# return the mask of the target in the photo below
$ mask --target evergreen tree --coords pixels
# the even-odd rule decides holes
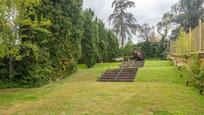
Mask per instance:
[[[108,44],[107,51],[108,55],[107,53],[108,57],[108,60],[109,62],[113,60],[111,59],[118,57],[119,55],[119,46],[118,41],[116,35],[113,35],[115,34],[111,31],[109,31],[107,32]]]
[[[112,4],[112,7],[114,7],[114,9],[113,13],[109,16],[109,20],[113,25],[113,30],[117,33],[115,34],[120,35],[121,39],[121,47],[123,48],[125,45],[126,40],[127,42],[127,38],[129,41],[132,36],[132,34],[135,34],[138,29],[139,25],[136,24],[137,21],[132,13],[128,12],[127,9],[134,7],[135,7],[135,3],[133,1],[127,0],[114,0]]]
[[[92,67],[96,64],[97,60],[96,61],[97,57],[96,42],[95,43],[96,39],[96,35],[93,35],[97,33],[94,33],[95,26],[93,21],[94,17],[94,15],[93,11],[90,10],[92,9],[89,9],[84,12],[84,25],[83,30],[84,28],[82,40],[81,42],[82,48],[82,61],[86,64],[88,68]]]
[[[52,25],[49,30],[51,31],[52,35],[49,41],[49,48],[52,59],[52,65],[55,69],[59,71],[64,70],[68,72],[72,72],[76,71],[76,64],[78,59],[80,55],[80,42],[82,33],[80,28],[81,22],[81,11],[82,1],[80,0],[57,0],[59,1],[53,0],[42,0],[42,11],[44,16],[51,20],[52,24]]]
[[[104,23],[100,20],[98,18],[97,23],[97,25],[99,33],[98,32],[99,38],[99,42],[97,46],[99,56],[98,54],[98,62],[107,62],[108,54],[107,56],[108,48],[107,50],[108,46],[107,35],[107,31],[106,31]]]
[[[17,71],[19,74],[15,77],[22,80],[21,85],[28,87],[36,87],[41,86],[48,83],[51,79],[52,67],[51,68],[50,54],[48,48],[48,40],[50,36],[51,33],[48,29],[52,24],[50,20],[44,17],[40,14],[39,10],[42,6],[38,0],[29,2],[26,0],[20,0],[22,1],[18,1],[18,11],[19,13],[17,18],[19,27],[19,36],[21,40],[21,45],[22,43],[23,47],[21,47],[21,54],[25,55],[22,59],[21,61],[17,62]]]
[[[64,72],[71,73],[76,71],[76,65],[79,58],[81,55],[81,60],[89,67],[93,67],[98,62],[107,62],[117,55],[118,47],[117,37],[110,31],[106,29],[103,22],[94,16],[94,12],[89,9],[82,13],[82,0],[17,0],[1,0],[0,3],[0,87],[38,87],[47,84],[51,80],[56,79],[55,75],[59,72]]]

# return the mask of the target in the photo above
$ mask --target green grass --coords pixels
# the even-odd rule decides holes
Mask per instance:
[[[109,114],[119,115],[126,114],[135,115],[142,114],[147,115],[151,114],[160,115],[169,115],[173,114],[180,115],[200,115],[204,114],[204,96],[199,95],[198,90],[192,87],[186,87],[184,82],[188,79],[186,75],[180,78],[179,73],[175,67],[170,65],[172,64],[168,61],[163,61],[155,60],[151,61],[146,61],[144,68],[140,68],[137,76],[134,83],[106,83],[96,82],[97,77],[99,77],[106,69],[111,68],[117,68],[120,63],[102,64],[98,64],[91,69],[87,69],[84,65],[78,65],[79,71],[72,75],[68,77],[64,80],[56,83],[51,83],[48,85],[40,88],[30,89],[4,89],[0,90],[0,114],[12,114],[19,115],[24,114],[39,115],[50,114],[48,115],[69,114],[74,115],[85,114],[89,115],[90,114],[94,115]]]
[[[177,84],[175,83],[185,84],[186,80],[188,79],[187,76],[184,76],[181,80],[179,72],[175,67],[171,65],[170,61],[147,61],[144,68],[140,68],[139,71],[139,73],[137,77],[136,81],[141,82],[150,82],[167,83],[172,83],[170,84],[174,83]]]

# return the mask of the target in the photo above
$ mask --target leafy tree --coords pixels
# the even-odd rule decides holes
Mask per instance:
[[[81,21],[82,1],[80,0],[61,0],[57,1],[53,0],[42,0],[42,7],[41,11],[45,17],[46,17],[51,20],[52,24],[49,30],[52,34],[49,40],[49,48],[51,56],[52,64],[53,67],[58,71],[66,71],[70,73],[76,71],[76,64],[81,52],[80,48],[80,44],[82,33],[81,27],[80,26],[82,22]]]
[[[0,3],[0,87],[38,87],[47,84],[50,80],[59,79],[54,76],[59,72],[64,72],[71,73],[76,71],[76,65],[79,58],[81,55],[81,60],[89,67],[93,66],[98,62],[102,61],[107,62],[118,55],[118,44],[117,37],[113,33],[113,32],[106,29],[103,22],[97,18],[95,18],[93,11],[87,10],[82,13],[82,0],[31,0],[1,0]]]
[[[117,57],[119,53],[119,47],[117,37],[111,30],[107,30],[105,27],[104,23],[101,20],[97,19],[96,25],[98,29],[98,34],[99,42],[95,43],[97,44],[98,54],[99,58],[98,56],[98,61],[96,62],[110,62],[112,59],[113,58]]]
[[[21,85],[25,87],[38,87],[48,83],[51,79],[52,68],[51,66],[50,55],[47,45],[48,47],[48,40],[50,36],[51,32],[48,29],[52,24],[50,20],[42,16],[39,11],[42,6],[38,0],[34,1],[30,1],[24,0],[22,1],[18,1],[18,7],[19,5],[18,11],[19,13],[17,19],[18,19],[19,31],[19,36],[21,39],[21,44],[25,44],[21,49],[21,53],[27,55],[23,57],[21,61],[17,62],[17,72],[20,74],[16,76],[18,80],[22,80]]]
[[[159,54],[161,54],[160,56],[164,58],[167,56],[169,49],[168,45],[169,46],[168,38],[167,38],[170,33],[172,29],[172,25],[171,23],[173,16],[170,12],[166,13],[165,13],[162,18],[162,19],[157,25],[157,31],[161,38],[161,39],[158,45],[159,45],[157,49],[157,54],[161,53]]]
[[[116,32],[117,35],[121,36],[121,46],[124,47],[125,42],[128,38],[129,39],[129,41],[132,36],[132,34],[136,34],[136,32],[139,26],[136,23],[137,21],[132,13],[127,12],[127,9],[130,8],[134,7],[135,3],[131,1],[127,0],[114,0],[112,4],[112,7],[114,7],[114,11],[113,12],[109,17],[109,22],[113,24],[113,28],[114,32]]]
[[[99,42],[97,46],[99,56],[98,54],[98,62],[106,62],[108,59],[108,54],[109,50],[107,50],[108,48],[109,43],[108,45],[108,40],[107,29],[106,31],[104,23],[100,20],[98,18],[96,23],[98,28]]]
[[[161,41],[165,41],[163,40],[167,39],[167,37],[171,29],[171,23],[170,25],[173,15],[170,13],[165,13],[162,18],[162,22],[161,20],[157,25],[157,31],[158,33],[161,37]]]
[[[49,80],[45,80],[48,74],[44,71],[46,69],[38,70],[41,65],[39,56],[40,52],[39,53],[40,49],[31,39],[35,38],[39,38],[35,36],[34,32],[41,32],[36,30],[41,30],[44,28],[40,28],[35,19],[31,18],[28,18],[32,15],[36,13],[31,10],[36,4],[37,7],[36,1],[32,1],[32,2],[26,0],[18,1],[16,1],[10,0],[5,2],[3,1],[5,4],[3,6],[5,9],[2,10],[1,14],[2,30],[0,33],[2,38],[1,39],[2,43],[1,52],[4,51],[1,55],[0,63],[0,74],[1,78],[0,78],[6,85],[9,81],[10,82],[9,86],[5,86],[8,87],[16,87],[20,86],[27,87],[33,87],[40,86]],[[22,28],[23,29],[25,29],[23,34]],[[48,67],[47,65],[43,68]],[[41,72],[41,74],[38,73]]]
[[[17,25],[15,25],[15,13],[14,4],[10,1],[2,0],[0,3],[1,7],[0,14],[0,22],[1,26],[0,33],[0,53],[1,62],[6,60],[6,62],[0,64],[0,74],[2,78],[0,79],[8,80],[10,83],[15,74],[14,69],[14,61],[19,60],[21,59],[22,55],[20,55],[20,44],[18,43],[19,39],[17,36]]]
[[[83,27],[84,30],[82,39],[81,43],[82,49],[82,55],[80,60],[78,61],[85,64],[89,67],[89,68],[94,66],[97,62],[101,63],[102,62],[108,62],[112,61],[112,58],[114,58],[118,56],[119,52],[119,47],[117,38],[115,34],[114,35],[112,31],[106,29],[104,24],[101,20],[96,17],[95,18],[94,12],[90,9],[86,9],[83,14],[83,18],[84,22]]]
[[[58,71],[65,71],[69,73],[76,71],[76,64],[81,51],[80,48],[80,44],[82,32],[79,25],[81,25],[81,15],[82,7],[81,9],[82,1],[80,0],[69,0],[71,1],[63,0],[58,1],[48,0],[18,0],[10,2],[5,0],[0,2],[2,6],[0,12],[1,17],[0,20],[2,27],[0,33],[1,38],[0,39],[0,58],[1,56],[0,63],[0,74],[5,78],[0,78],[0,80],[6,81],[8,76],[12,75],[14,87],[37,87],[45,84],[49,82],[52,78],[51,73]],[[6,17],[6,14],[13,17],[11,18]],[[12,66],[8,67],[10,62],[12,61]],[[7,68],[11,68],[12,72],[7,70]],[[12,3],[7,6],[6,3]],[[9,13],[14,13],[11,15]],[[13,19],[14,21],[9,20]],[[11,61],[8,59],[12,59]]]
[[[114,35],[114,33],[110,30],[108,31],[107,32],[107,37],[108,41],[106,42],[108,42],[108,46],[106,52],[107,50],[108,55],[107,53],[108,57],[108,60],[109,62],[113,60],[111,59],[118,57],[119,55],[119,46],[118,41],[116,35]]]
[[[96,61],[97,54],[96,39],[95,37],[97,36],[93,35],[97,33],[94,32],[95,26],[93,21],[94,19],[94,13],[91,9],[87,9],[84,13],[84,28],[83,35],[81,43],[82,47],[82,57],[83,63],[85,63],[89,69],[90,68],[92,67],[96,64],[97,60]]]
[[[161,21],[158,25],[158,32],[162,37],[160,40],[158,37],[155,33],[155,27],[151,26],[150,26],[147,24],[143,24],[141,27],[139,37],[143,39],[143,42],[140,43],[136,45],[137,49],[138,49],[144,53],[147,58],[166,58],[168,51],[168,40],[166,38],[168,34],[170,26],[169,24],[168,26],[168,18],[170,17],[164,17],[162,23]]]
[[[174,16],[173,20],[172,21],[184,27],[184,31],[185,29],[186,31],[190,28],[189,27],[195,28],[194,27],[198,25],[199,21],[199,19],[201,19],[204,13],[204,6],[203,8],[204,1],[202,0],[180,0],[178,3],[173,5],[172,8],[172,13]]]
[[[172,29],[171,38],[174,39],[176,39],[177,38],[179,34],[179,30],[181,26],[185,28],[183,29],[187,32],[188,32],[190,27],[193,28],[197,26],[199,22],[199,19],[204,19],[204,6],[203,8],[204,1],[202,0],[179,0],[179,2],[173,5],[171,9],[171,12],[168,12],[164,14],[164,17],[171,17],[171,20],[167,22],[169,23],[175,27],[173,28]],[[166,19],[169,20],[169,18]],[[168,21],[164,21],[166,22]]]
[[[158,41],[157,37],[155,35],[155,28],[152,26],[147,25],[149,24],[143,24],[141,27],[139,35],[140,39],[141,38],[146,42],[154,42]]]
[[[135,48],[135,44],[131,41],[129,41],[124,48],[121,48],[121,54],[123,57],[130,56],[131,56],[133,51]]]
[[[187,36],[186,33],[182,27],[181,27],[179,31],[179,37],[178,35],[179,38],[176,42],[176,46],[175,44],[176,49],[176,53],[184,53],[190,51],[188,50],[189,48],[189,42],[190,41],[186,40]],[[192,50],[194,50],[193,48]]]
[[[170,12],[165,13],[162,20],[158,25],[158,31],[159,31],[163,30],[163,34],[164,36],[166,32],[164,31],[166,27],[172,27],[171,30],[172,30],[171,35],[171,39],[176,39],[179,35],[179,31],[181,26],[184,27],[185,32],[188,32],[190,27],[193,28],[197,26],[199,22],[199,19],[204,19],[204,6],[203,8],[204,1],[202,0],[179,0],[178,3],[174,4],[172,7]],[[161,33],[160,34],[161,36]]]

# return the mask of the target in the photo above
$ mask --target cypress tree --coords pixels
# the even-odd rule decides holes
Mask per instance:
[[[83,30],[84,28],[83,34],[82,41],[81,39],[82,53],[82,60],[87,66],[89,68],[93,67],[96,63],[97,56],[97,52],[96,47],[97,49],[95,42],[96,38],[94,37],[96,37],[94,32],[95,26],[93,22],[94,16],[94,12],[89,9],[84,12],[84,25]]]

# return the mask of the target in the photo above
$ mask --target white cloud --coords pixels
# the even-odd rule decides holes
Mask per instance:
[[[135,1],[135,8],[133,8],[130,10],[135,16],[139,24],[148,23],[151,25],[156,25],[162,18],[163,14],[170,10],[172,5],[179,1],[180,0],[133,0],[131,1]],[[96,16],[103,20],[107,27],[111,27],[107,21],[109,16],[113,11],[113,10],[111,7],[113,0],[84,0],[84,4],[83,7],[86,8],[90,8],[95,11]],[[133,39],[133,42],[137,43],[139,39],[137,38],[139,37],[135,36],[131,39]]]
[[[135,8],[132,8],[130,11],[134,14],[138,21],[138,23],[150,23],[148,24],[153,25],[157,24],[158,21],[160,21],[164,13],[168,11],[174,3],[178,2],[178,0],[132,0],[135,1]],[[108,16],[112,13],[113,9],[112,10],[111,5],[113,0],[84,0],[84,8],[89,8],[93,9],[97,17],[98,17],[103,20],[106,24],[107,25],[108,25],[107,20],[108,20]]]

